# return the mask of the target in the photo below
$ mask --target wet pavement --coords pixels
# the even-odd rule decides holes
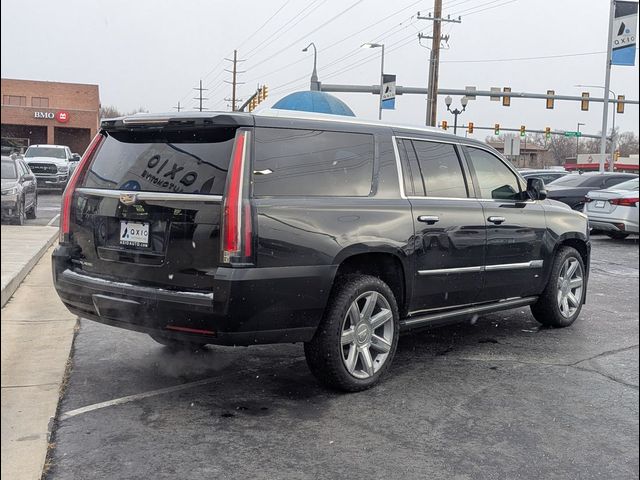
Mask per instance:
[[[340,394],[321,389],[307,369],[301,344],[249,347],[208,347],[198,354],[174,353],[144,335],[83,321],[75,341],[72,373],[61,407],[48,479],[140,478],[369,479],[638,478],[638,241],[630,239],[620,242],[594,236],[588,303],[574,326],[560,330],[540,328],[526,307],[481,317],[474,322],[402,336],[391,372],[377,388],[356,394]]]

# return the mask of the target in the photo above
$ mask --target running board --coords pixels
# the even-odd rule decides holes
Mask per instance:
[[[538,297],[529,297],[498,301],[494,303],[478,305],[450,311],[426,314],[413,317],[408,317],[400,321],[400,326],[402,330],[426,326],[435,326],[458,322],[467,317],[520,307],[530,305],[536,302]]]

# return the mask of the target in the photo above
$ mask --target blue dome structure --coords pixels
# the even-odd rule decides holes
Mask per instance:
[[[300,91],[287,95],[281,99],[272,106],[273,109],[302,111],[347,116],[355,117],[354,112],[341,100],[336,97],[325,92],[317,91]]]

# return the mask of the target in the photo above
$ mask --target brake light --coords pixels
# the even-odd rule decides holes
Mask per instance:
[[[637,196],[632,198],[626,198],[612,199],[608,201],[613,205],[632,207],[636,207],[636,205],[640,200]]]
[[[252,239],[252,219],[251,206],[248,198],[248,194],[247,153],[249,146],[249,133],[245,131],[239,131],[236,137],[226,187],[226,194],[223,206],[222,239],[222,262],[229,264],[247,263],[252,253],[251,243]]]
[[[84,153],[80,161],[71,176],[64,191],[61,204],[62,204],[61,210],[60,221],[59,239],[60,243],[69,242],[70,222],[71,210],[73,195],[78,184],[84,176],[86,170],[99,147],[105,139],[104,135],[98,133],[87,148]]]

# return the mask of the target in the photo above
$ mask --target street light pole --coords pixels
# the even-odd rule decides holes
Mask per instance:
[[[454,115],[454,135],[458,134],[457,133],[457,119],[459,115],[465,111],[468,103],[467,97],[465,95],[461,100],[462,110],[457,109],[451,110],[450,107],[452,103],[452,99],[449,95],[445,99],[445,103],[448,111]]]
[[[311,42],[311,43],[301,51],[308,52],[309,47],[313,47],[314,53],[314,61],[313,70],[310,81],[310,90],[319,90],[319,85],[317,71],[317,49],[315,43]]]
[[[363,48],[381,48],[381,65],[380,78],[379,101],[379,121],[382,117],[382,106],[384,75],[384,44],[374,43],[366,43],[360,46]]]

